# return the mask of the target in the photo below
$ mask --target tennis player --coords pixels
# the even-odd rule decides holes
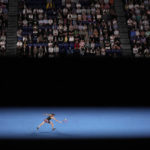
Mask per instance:
[[[53,131],[57,128],[54,128],[54,125],[52,121],[51,122],[52,119],[60,123],[62,123],[62,121],[57,120],[54,116],[56,115],[54,114],[44,114],[44,115],[48,116],[37,128],[38,131],[40,127],[46,123],[49,123],[52,127],[52,131]]]

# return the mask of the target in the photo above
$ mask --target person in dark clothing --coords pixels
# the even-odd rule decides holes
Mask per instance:
[[[52,119],[60,123],[62,123],[62,121],[57,120],[54,116],[56,115],[54,114],[43,114],[48,116],[37,128],[38,131],[40,127],[46,123],[49,123],[52,127],[52,131],[53,131],[57,128],[54,128],[54,125],[52,121],[51,122]]]

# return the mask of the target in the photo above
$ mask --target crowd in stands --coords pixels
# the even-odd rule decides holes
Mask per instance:
[[[34,0],[30,1],[26,0],[19,0],[18,24],[17,39],[17,52],[21,55],[29,56],[34,57],[51,57],[63,55],[91,56],[120,56],[121,54],[120,38],[119,33],[117,21],[117,16],[114,9],[114,0],[46,0]]]
[[[8,0],[0,0],[0,56],[5,55],[6,47],[6,40],[7,26],[8,11]]]
[[[125,4],[126,15],[127,17],[127,22],[129,30],[129,35],[131,43],[133,53],[135,57],[149,57],[150,55],[150,0],[124,0]]]

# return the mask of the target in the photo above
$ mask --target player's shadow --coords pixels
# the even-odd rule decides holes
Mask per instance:
[[[56,131],[48,131],[50,132],[46,131],[34,132],[33,131],[32,136],[36,136],[37,138],[37,135],[40,139],[40,136],[44,137],[44,135],[47,139],[48,137],[51,138],[71,138],[72,136],[73,135],[62,132],[58,131],[54,130]]]

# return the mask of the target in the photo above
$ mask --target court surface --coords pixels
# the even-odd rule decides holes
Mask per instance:
[[[35,108],[0,108],[0,139],[30,139],[65,139],[80,139],[85,138],[83,139],[92,138],[150,138],[150,108],[100,108],[96,107],[90,108],[77,108],[73,107],[61,108],[46,108],[39,107]],[[56,129],[55,131],[51,131],[51,126],[48,124],[44,124],[37,132],[36,127],[47,117],[43,115],[45,113],[54,113],[56,114],[55,118],[62,121],[65,118],[67,118],[69,122],[60,124],[54,121],[53,122]]]

